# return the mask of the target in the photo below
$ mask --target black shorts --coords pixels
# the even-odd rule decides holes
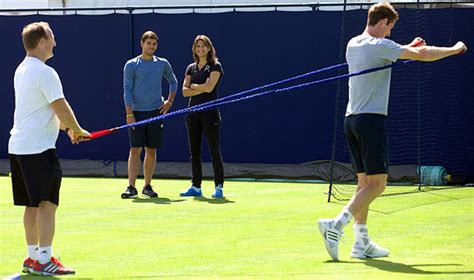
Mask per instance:
[[[389,166],[389,149],[387,136],[385,126],[385,122],[386,116],[379,114],[361,114],[357,115],[351,115],[345,118],[344,129],[354,171],[357,173],[365,173],[366,175],[387,174]]]
[[[9,155],[11,167],[11,176],[13,193],[14,205],[20,205],[32,207],[38,207],[41,201],[49,201],[59,206],[59,196],[62,174],[61,166],[57,158],[56,149],[51,149],[39,154],[25,155]]]
[[[163,123],[162,121],[156,121],[143,125],[132,128],[129,128],[129,135],[130,147],[136,147],[159,148],[161,145],[162,139]],[[158,109],[151,111],[134,111],[135,120],[138,121],[147,119],[161,115]]]

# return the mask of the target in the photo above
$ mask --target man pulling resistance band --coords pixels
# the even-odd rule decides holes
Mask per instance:
[[[367,258],[385,257],[389,255],[389,250],[378,245],[368,235],[367,221],[369,206],[384,190],[386,186],[389,162],[389,152],[385,124],[388,108],[391,68],[359,76],[349,78],[349,97],[344,124],[344,128],[354,171],[357,173],[358,187],[352,198],[343,210],[334,219],[318,219],[318,226],[328,252],[332,259],[339,260],[338,245],[345,226],[354,218],[355,222],[354,226],[355,240],[350,257],[362,259]],[[457,54],[464,53],[467,49],[464,43],[460,42],[451,47],[442,47],[426,46],[423,39],[417,37],[408,45],[401,45],[387,38],[398,19],[398,14],[389,3],[384,2],[373,5],[369,8],[367,25],[363,33],[351,39],[347,45],[346,58],[351,73],[370,68],[383,66],[394,62],[398,59],[409,59],[423,61],[433,61]]]

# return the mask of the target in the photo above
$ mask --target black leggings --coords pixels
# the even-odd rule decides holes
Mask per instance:
[[[189,149],[192,168],[192,185],[196,187],[201,187],[202,177],[201,150],[202,146],[202,133],[204,132],[208,145],[209,150],[211,155],[214,174],[214,181],[216,186],[220,184],[223,186],[224,178],[224,173],[223,162],[220,147],[219,134],[221,121],[219,112],[216,110],[212,110],[203,112],[193,113],[186,116],[186,122],[188,134]]]

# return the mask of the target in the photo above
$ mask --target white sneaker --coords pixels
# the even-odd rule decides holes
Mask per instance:
[[[327,251],[333,260],[339,260],[338,255],[338,248],[339,242],[343,232],[338,230],[334,228],[335,224],[334,219],[318,219],[318,227],[321,234],[323,238],[325,245]]]
[[[383,248],[369,238],[369,243],[365,246],[359,242],[355,242],[352,249],[350,256],[353,258],[364,259],[368,258],[372,258],[387,257],[390,253],[389,249]]]

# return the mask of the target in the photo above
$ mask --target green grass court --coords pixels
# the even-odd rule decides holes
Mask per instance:
[[[343,203],[327,203],[327,184],[248,182],[225,182],[225,200],[211,199],[213,182],[207,180],[203,185],[204,199],[180,198],[178,194],[189,186],[188,180],[154,180],[159,195],[157,199],[140,198],[135,200],[121,200],[120,195],[127,183],[127,179],[83,178],[63,178],[61,199],[57,214],[57,225],[53,251],[67,265],[76,269],[77,275],[62,278],[89,279],[148,279],[161,278],[186,279],[474,279],[474,188],[459,188],[396,196],[381,197],[373,203],[369,219],[369,231],[375,241],[391,250],[391,257],[364,261],[349,258],[353,238],[351,225],[347,227],[340,246],[341,262],[332,262],[327,254],[316,226],[317,218],[336,216]],[[19,272],[26,250],[22,221],[23,207],[13,207],[9,177],[0,177],[0,278]],[[38,278],[23,274],[22,279]]]

